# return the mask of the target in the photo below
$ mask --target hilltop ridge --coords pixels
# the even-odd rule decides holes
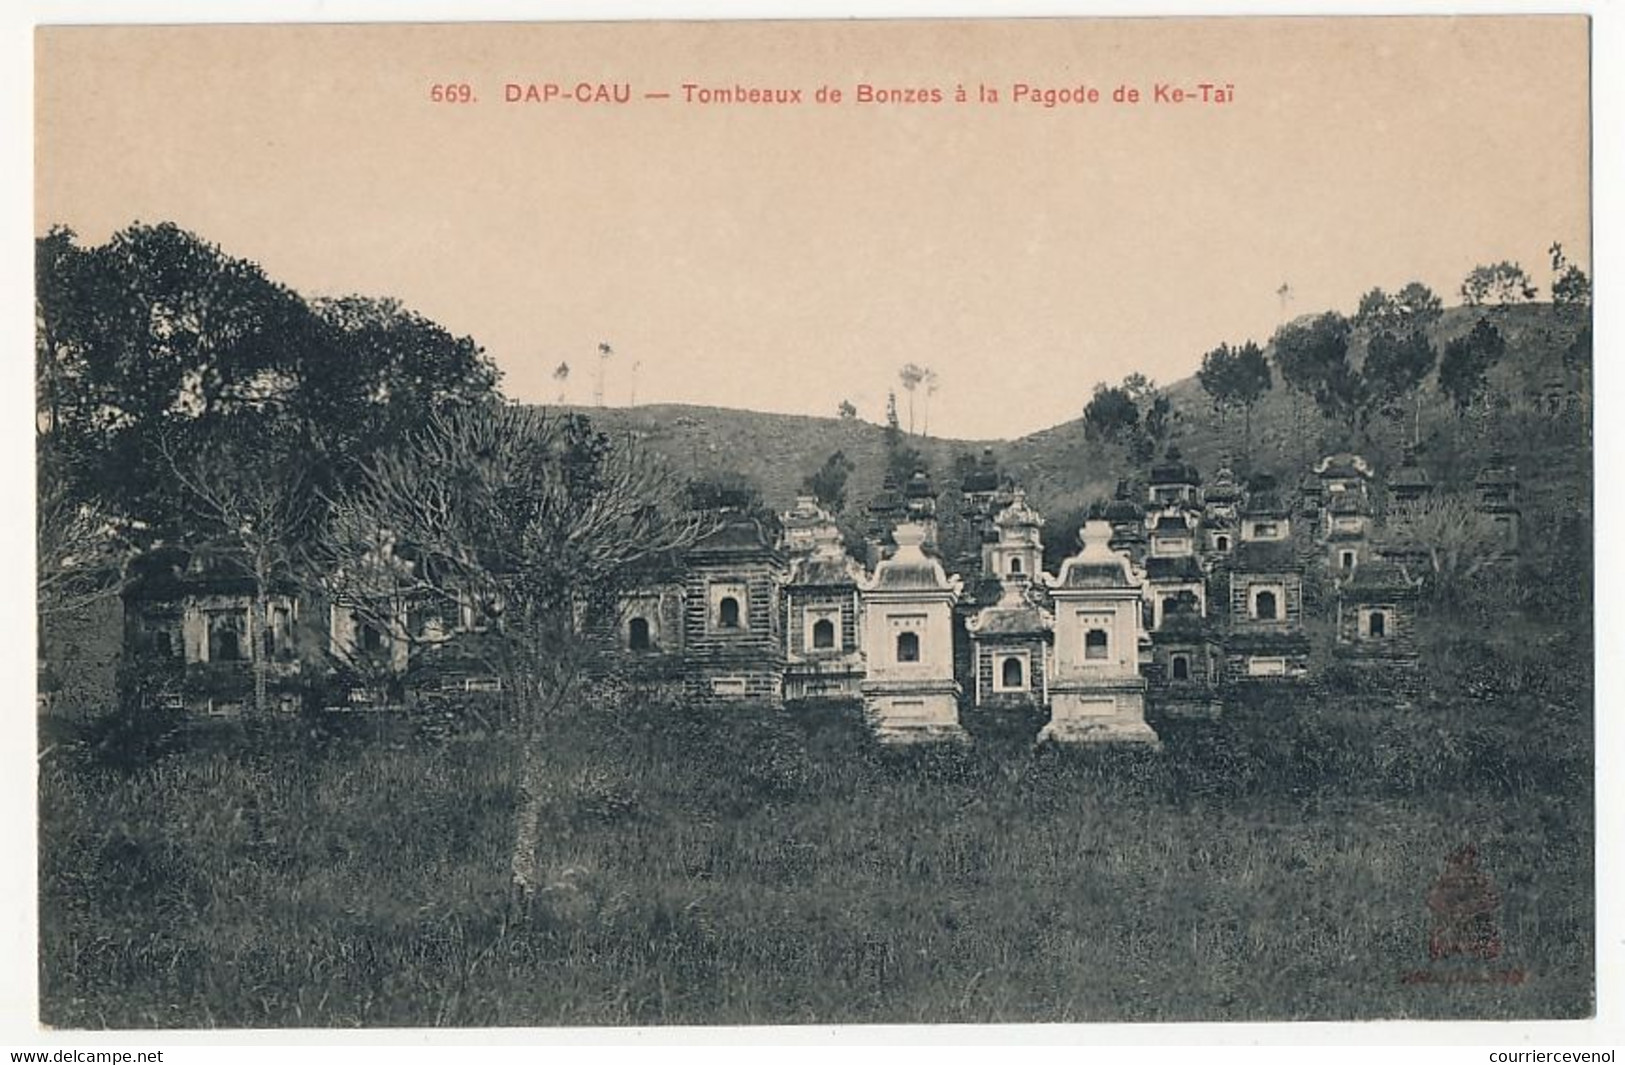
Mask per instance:
[[[887,454],[886,427],[859,419],[788,414],[684,404],[652,404],[635,407],[559,407],[586,416],[612,435],[628,433],[665,458],[677,474],[697,478],[737,472],[756,484],[771,507],[787,509],[804,480],[838,449],[855,465],[847,486],[847,510],[859,507],[882,486]],[[1496,447],[1514,460],[1551,469],[1570,486],[1590,470],[1589,435],[1578,431],[1567,440],[1560,422],[1549,435],[1505,431],[1505,420],[1557,390],[1578,394],[1589,404],[1589,374],[1564,365],[1563,355],[1586,320],[1543,304],[1448,308],[1429,333],[1438,349],[1485,317],[1505,335],[1508,351],[1489,377],[1505,408],[1492,421],[1462,422],[1431,377],[1422,387],[1422,454],[1443,484],[1463,483]],[[1119,479],[1142,476],[1142,464],[1130,461],[1123,447],[1088,439],[1081,411],[1090,397],[1078,396],[1079,417],[1011,440],[975,440],[904,434],[904,441],[925,456],[940,490],[949,487],[955,457],[992,449],[1003,470],[1019,479],[1039,508],[1054,513],[1109,496]],[[1279,381],[1253,411],[1252,467],[1293,475],[1324,451],[1352,445],[1382,467],[1397,461],[1408,439],[1409,423],[1374,423],[1368,440],[1351,441]],[[1176,407],[1177,421],[1172,440],[1205,475],[1224,464],[1242,465],[1244,447],[1239,414],[1221,420],[1194,375],[1162,386]]]

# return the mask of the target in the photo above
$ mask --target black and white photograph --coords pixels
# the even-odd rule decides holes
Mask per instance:
[[[1413,15],[117,24],[68,21],[33,28],[34,714],[17,764],[36,805],[14,840],[35,854],[36,1017],[40,1037],[120,1031],[701,1029],[1340,1022],[1592,1022],[1598,1014],[1599,843],[1595,575],[1598,401],[1594,390],[1592,16],[1546,12]]]

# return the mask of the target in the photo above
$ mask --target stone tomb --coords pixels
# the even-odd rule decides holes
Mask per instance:
[[[863,636],[867,674],[860,687],[866,715],[881,742],[902,743],[967,738],[958,718],[958,699],[961,689],[955,678],[953,647],[953,609],[962,588],[959,577],[949,577],[939,561],[923,552],[927,530],[917,523],[903,523],[894,529],[895,554],[879,563],[872,576],[860,584],[863,612]]]
[[[1107,521],[1088,521],[1080,534],[1081,552],[1064,561],[1057,576],[1048,578],[1055,615],[1053,671],[1049,681],[1051,720],[1041,732],[1038,741],[1159,744],[1158,736],[1145,720],[1145,681],[1139,670],[1142,582],[1125,555],[1107,546],[1113,531]]]

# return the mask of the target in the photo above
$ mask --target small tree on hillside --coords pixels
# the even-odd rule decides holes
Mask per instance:
[[[1505,349],[1505,341],[1498,329],[1486,319],[1481,318],[1469,333],[1447,343],[1439,366],[1438,377],[1440,389],[1450,398],[1458,414],[1466,413],[1487,391],[1489,370],[1501,357]]]
[[[1432,371],[1438,358],[1437,351],[1420,329],[1401,335],[1379,330],[1369,338],[1363,374],[1373,402],[1382,413],[1391,417],[1401,416],[1406,397],[1414,399],[1413,444],[1420,443],[1421,385]]]
[[[1169,397],[1159,389],[1147,395],[1140,408],[1141,415],[1139,431],[1131,436],[1129,452],[1132,459],[1139,463],[1149,462],[1158,450],[1172,438],[1178,416]]]
[[[1229,344],[1222,344],[1204,355],[1196,376],[1200,385],[1208,396],[1214,410],[1219,416],[1221,425],[1232,404],[1229,392],[1229,383],[1234,356]]]
[[[1387,293],[1376,287],[1362,296],[1352,322],[1353,327],[1369,336],[1384,332],[1397,336],[1401,336],[1428,328],[1443,315],[1443,301],[1426,285],[1413,280],[1393,295]]]
[[[1324,416],[1356,433],[1363,431],[1371,408],[1366,380],[1351,362],[1351,322],[1337,312],[1327,312],[1306,322],[1291,323],[1278,330],[1272,342],[1282,379],[1291,389],[1309,397]]]
[[[1095,386],[1094,394],[1084,411],[1085,434],[1088,439],[1109,442],[1118,442],[1139,426],[1140,410],[1134,399],[1125,388],[1108,386],[1102,382]]]
[[[887,420],[883,438],[886,456],[887,473],[899,485],[905,484],[915,471],[926,467],[925,459],[918,450],[906,442],[897,418],[895,393],[888,393]]]
[[[1244,414],[1244,454],[1250,461],[1251,447],[1251,416],[1254,407],[1273,386],[1273,373],[1262,349],[1255,342],[1249,341],[1235,349],[1224,343],[1205,355],[1197,377],[1219,411],[1240,407]]]
[[[1528,302],[1536,298],[1538,291],[1525,271],[1515,262],[1503,261],[1493,264],[1476,266],[1463,281],[1461,292],[1464,303],[1470,306],[1495,305],[1507,305]]]
[[[838,416],[843,420],[852,420],[856,418],[858,412],[856,407],[848,400],[843,399],[838,406]]]
[[[1240,405],[1244,414],[1244,455],[1249,465],[1251,461],[1251,421],[1254,408],[1273,387],[1273,375],[1268,361],[1261,347],[1253,341],[1248,341],[1236,350],[1233,365],[1233,378],[1230,389],[1232,401]]]
[[[604,403],[605,376],[608,360],[613,356],[614,352],[612,345],[606,341],[602,341],[597,344],[598,360],[598,370],[594,398],[594,406],[602,407]]]
[[[1418,281],[1413,281],[1406,284],[1394,298],[1398,310],[1403,315],[1405,324],[1414,329],[1428,328],[1442,317],[1444,309],[1442,299],[1426,285]]]
[[[908,421],[907,430],[911,436],[915,431],[914,412],[914,396],[916,391],[925,379],[928,371],[917,364],[910,362],[899,369],[899,380],[908,397]]]
[[[821,467],[804,480],[803,488],[815,496],[820,503],[833,514],[839,514],[845,507],[847,480],[856,467],[840,449],[827,457]]]
[[[1569,307],[1589,307],[1592,300],[1592,287],[1589,277],[1576,265],[1567,261],[1561,243],[1555,243],[1549,248],[1553,278],[1551,289],[1554,305]]]

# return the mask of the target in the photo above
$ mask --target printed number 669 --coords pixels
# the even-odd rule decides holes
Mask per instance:
[[[472,86],[466,83],[453,83],[431,85],[430,98],[432,102],[467,103],[475,102]]]

